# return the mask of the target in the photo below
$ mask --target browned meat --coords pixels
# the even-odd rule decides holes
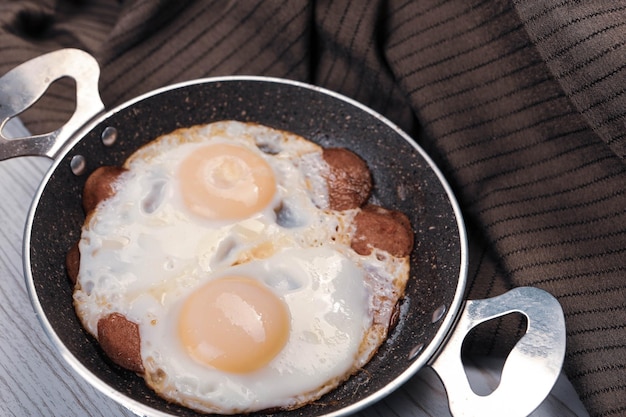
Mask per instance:
[[[366,163],[358,155],[344,148],[329,148],[323,150],[323,157],[330,168],[330,173],[327,179],[329,192],[330,208],[334,210],[344,210],[356,208],[361,206],[368,200],[372,187],[372,181],[370,172]]]
[[[117,313],[113,313],[104,317],[98,321],[98,340],[105,353],[110,357],[113,362],[125,368],[138,373],[143,373],[144,369],[141,358],[140,347],[140,337],[138,325],[128,320],[124,315]]]
[[[126,171],[124,168],[116,166],[103,166],[96,169],[87,179],[83,192],[83,197],[82,202],[85,212],[88,213],[94,209],[98,203],[113,195],[114,191],[112,185],[119,175]]]
[[[374,205],[367,205],[356,215],[355,219],[356,231],[351,243],[351,247],[358,253],[362,255],[368,255],[372,252],[373,248],[377,248],[386,251],[394,256],[401,257],[408,256],[413,248],[413,232],[409,220],[403,213],[394,210],[390,210]]]

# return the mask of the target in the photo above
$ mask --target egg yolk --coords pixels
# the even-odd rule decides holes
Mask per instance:
[[[272,168],[261,156],[242,146],[220,143],[203,147],[195,151],[184,160],[178,173],[181,192],[186,206],[193,212],[208,219],[217,220],[228,220],[245,218],[265,208],[271,201],[276,191],[275,177]]]
[[[285,303],[263,284],[248,277],[230,276],[210,281],[192,294],[184,303],[178,322],[178,331],[181,342],[193,359],[201,363],[230,373],[248,373],[261,368],[271,361],[281,350],[287,342],[290,326],[290,316]]]

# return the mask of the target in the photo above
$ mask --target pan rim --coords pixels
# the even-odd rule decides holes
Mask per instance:
[[[98,124],[120,111],[165,92],[194,85],[225,82],[251,82],[272,83],[302,88],[335,98],[371,115],[390,128],[407,142],[424,160],[436,176],[444,190],[455,217],[459,238],[459,272],[454,296],[433,338],[409,365],[387,385],[364,398],[338,410],[324,415],[326,417],[337,417],[352,414],[379,401],[390,394],[406,382],[422,368],[432,362],[452,331],[461,309],[464,299],[468,267],[468,250],[467,233],[459,204],[448,181],[433,160],[415,140],[383,115],[359,102],[340,93],[318,86],[299,81],[274,77],[238,75],[201,78],[173,84],[155,89],[129,100],[111,109],[98,114],[76,131],[62,148],[43,178],[37,189],[29,210],[24,231],[23,252],[23,267],[27,290],[35,313],[46,334],[55,348],[72,369],[91,385],[107,396],[136,414],[167,417],[171,414],[157,410],[122,393],[96,376],[66,347],[49,321],[37,294],[31,268],[31,239],[35,214],[46,185],[65,157],[84,136]]]

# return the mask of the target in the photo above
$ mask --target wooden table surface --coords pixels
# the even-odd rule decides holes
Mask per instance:
[[[64,362],[44,333],[32,308],[24,280],[22,258],[23,232],[30,204],[45,173],[51,164],[49,159],[37,157],[25,157],[0,162],[0,416],[133,416],[131,412],[90,386]],[[436,374],[429,368],[425,368],[387,398],[355,415],[362,417],[388,416],[441,417],[449,416],[445,391]],[[534,413],[532,417],[583,417],[588,415],[567,379],[562,374],[551,393]],[[467,371],[480,389],[494,386],[497,380],[495,359],[475,359],[476,366],[469,367]],[[12,121],[2,130],[6,137],[22,137],[25,129],[18,121]],[[519,392],[523,396],[523,386]]]

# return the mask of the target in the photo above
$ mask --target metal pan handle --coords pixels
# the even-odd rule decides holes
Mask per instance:
[[[21,156],[33,155],[44,156],[54,159],[62,147],[77,130],[93,117],[104,109],[98,90],[98,82],[100,71],[97,61],[86,52],[76,49],[61,49],[30,60],[13,69],[0,78],[0,160]],[[76,110],[66,124],[51,133],[16,139],[8,139],[2,135],[2,129],[7,122],[33,105],[45,92],[52,83],[63,77],[72,77],[76,82]]]
[[[450,410],[455,417],[479,416],[484,417],[499,417],[505,415],[509,417],[526,416],[539,406],[550,392],[560,373],[565,353],[565,322],[561,307],[557,300],[548,293],[537,288],[521,287],[512,290],[500,296],[488,299],[466,301],[453,333],[431,366],[438,374],[444,384],[448,395]],[[469,331],[481,323],[511,313],[521,313],[527,317],[527,331],[511,351],[504,365],[499,386],[490,394],[485,396],[477,395],[471,388],[465,373],[461,357],[461,350],[463,342]]]

